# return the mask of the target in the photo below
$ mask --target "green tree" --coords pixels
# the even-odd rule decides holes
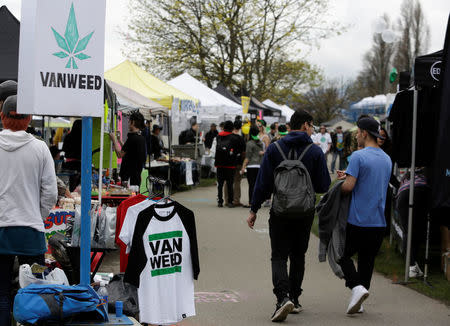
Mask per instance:
[[[347,107],[349,103],[349,94],[351,83],[341,80],[326,80],[319,86],[311,89],[303,95],[303,99],[301,103],[295,104],[295,108],[303,109],[308,111],[313,115],[315,124],[320,124],[339,116],[340,110]]]
[[[392,61],[395,54],[395,44],[391,43],[391,44],[384,42],[380,33],[374,33],[372,40],[372,48],[363,56],[363,68],[358,75],[352,87],[351,93],[355,100],[360,99],[364,97],[391,92],[395,92],[395,85],[390,84],[389,79],[389,75],[392,68]],[[383,18],[387,27],[391,27],[390,19],[388,15],[384,13]]]
[[[124,54],[148,70],[163,77],[169,78],[185,71],[202,80],[211,87],[219,82],[230,88],[244,88],[256,97],[273,96],[277,97],[285,84],[297,90],[305,85],[314,86],[320,78],[319,70],[304,59],[303,48],[314,45],[321,39],[332,36],[342,31],[342,26],[332,22],[328,16],[328,0],[140,0],[130,0],[132,18],[130,22]]]
[[[428,49],[430,36],[430,30],[423,12],[421,4],[418,0],[404,0],[402,4],[400,17],[398,20],[397,29],[401,36],[398,42],[394,62],[394,66],[400,71],[411,71],[414,63],[414,60],[417,56],[425,54]]]

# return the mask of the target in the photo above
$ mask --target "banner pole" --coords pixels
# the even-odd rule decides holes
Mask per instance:
[[[413,216],[414,195],[415,183],[416,152],[417,123],[417,117],[418,95],[417,85],[414,89],[413,108],[413,115],[412,138],[412,153],[410,175],[410,185],[408,219],[407,246],[405,268],[405,273],[404,282],[407,283],[409,278],[409,269],[411,257],[412,226]]]
[[[91,221],[90,212],[91,208],[92,164],[92,117],[83,117],[82,122],[82,169],[81,178],[82,176],[81,185],[81,226],[80,249],[80,285],[90,285],[90,262],[91,240]]]

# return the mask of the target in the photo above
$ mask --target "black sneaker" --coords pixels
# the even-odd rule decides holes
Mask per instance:
[[[287,297],[285,297],[282,302],[277,303],[275,311],[271,318],[272,322],[280,322],[285,320],[289,314],[294,308],[294,305],[291,300]]]
[[[299,304],[298,300],[290,300],[293,302],[294,306],[294,307],[291,312],[291,314],[299,314],[302,310],[303,312],[303,309],[301,305]]]
[[[226,206],[229,208],[233,208],[236,206],[234,204],[230,203],[229,202]]]
[[[218,207],[223,207],[223,204],[222,203],[218,203]]]

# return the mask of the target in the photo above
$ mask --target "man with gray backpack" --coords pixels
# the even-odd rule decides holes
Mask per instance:
[[[324,154],[318,146],[314,145],[310,137],[313,131],[313,117],[306,111],[296,111],[290,120],[291,132],[282,139],[270,145],[267,149],[259,171],[252,200],[250,214],[247,220],[248,226],[253,229],[258,212],[263,202],[273,194],[273,203],[270,213],[269,226],[272,254],[271,253],[273,290],[277,298],[276,308],[270,320],[277,322],[285,320],[289,313],[299,313],[302,309],[299,300],[305,267],[305,256],[308,246],[311,228],[314,217],[315,205],[315,193],[323,193],[327,191],[331,182]],[[288,257],[290,261],[290,269],[288,274],[287,267]]]

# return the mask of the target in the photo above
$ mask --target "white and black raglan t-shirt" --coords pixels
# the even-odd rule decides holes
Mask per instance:
[[[140,312],[140,322],[161,325],[168,325],[176,323],[185,318],[195,315],[194,290],[194,279],[197,279],[200,272],[195,221],[193,212],[176,202],[163,205],[153,205],[141,212],[137,219],[127,268],[124,281],[132,284],[138,287],[138,292]]]

